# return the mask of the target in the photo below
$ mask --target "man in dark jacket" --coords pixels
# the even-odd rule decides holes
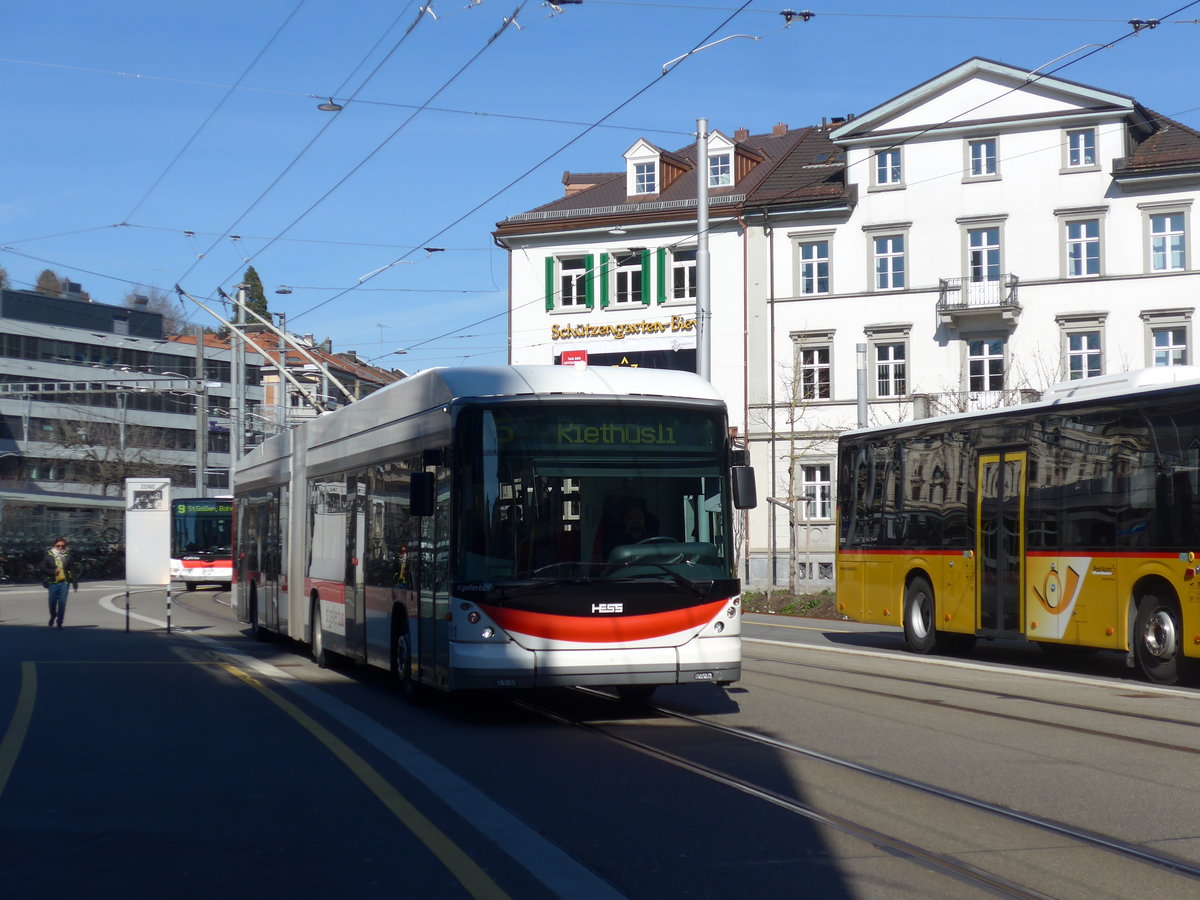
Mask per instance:
[[[49,626],[62,628],[69,591],[72,585],[78,591],[78,574],[65,538],[60,537],[55,539],[53,545],[42,560],[41,567],[43,582],[49,593]]]

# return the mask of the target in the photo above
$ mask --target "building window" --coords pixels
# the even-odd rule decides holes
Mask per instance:
[[[893,290],[905,288],[905,235],[887,235],[873,238],[874,272],[874,285],[876,290]]]
[[[652,194],[657,192],[657,167],[655,162],[634,163],[634,194]]]
[[[689,249],[677,249],[673,252],[671,269],[672,275],[672,286],[671,299],[676,301],[695,300],[697,296],[696,281],[696,264],[697,252],[695,248]]]
[[[709,160],[709,187],[723,187],[732,185],[732,174],[731,155],[727,153],[710,155]]]
[[[1066,251],[1067,277],[1083,277],[1101,274],[1101,260],[1100,219],[1086,219],[1065,222],[1066,232]]]
[[[1182,271],[1186,269],[1186,241],[1185,214],[1181,211],[1149,215],[1150,239],[1150,268],[1152,272]]]
[[[797,350],[799,399],[804,400],[825,400],[831,398],[831,349],[829,346],[801,347]]]
[[[805,521],[828,520],[832,515],[832,497],[830,477],[831,465],[801,465],[800,491]]]
[[[1066,334],[1067,380],[1078,380],[1097,376],[1103,373],[1102,359],[1101,333],[1097,331],[1082,331]]]
[[[829,292],[829,242],[825,240],[801,243],[797,244],[798,262],[799,294],[804,295],[825,294]]]
[[[902,342],[888,342],[874,344],[874,351],[876,396],[880,398],[905,396],[907,392],[907,362],[906,344]]]
[[[558,282],[559,290],[558,307],[564,309],[586,308],[587,262],[585,257],[569,257],[558,260],[559,275]]]
[[[1005,343],[1002,338],[967,340],[967,374],[968,390],[973,393],[1002,391],[1004,386]]]
[[[901,149],[897,147],[876,151],[874,159],[874,167],[875,185],[882,187],[895,187],[903,184],[902,176]]]
[[[997,149],[997,138],[987,138],[967,141],[967,177],[973,179],[980,179],[996,176],[998,172]]]
[[[1157,367],[1188,365],[1187,330],[1186,326],[1151,328],[1152,356],[1152,366]]]
[[[1096,131],[1092,128],[1071,130],[1066,131],[1065,148],[1066,157],[1065,162],[1066,168],[1073,169],[1094,168],[1097,164],[1096,141]]]
[[[972,282],[999,281],[1001,269],[1000,238],[1000,229],[997,225],[989,227],[969,229],[967,233],[968,239],[968,267],[969,277]]]
[[[615,281],[614,304],[619,306],[643,303],[644,297],[643,260],[642,253],[638,251],[626,251],[613,254],[615,266]]]

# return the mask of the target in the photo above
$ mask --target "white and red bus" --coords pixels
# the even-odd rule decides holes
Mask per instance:
[[[232,579],[232,523],[233,499],[229,496],[213,498],[191,498],[173,499],[171,505],[171,550],[170,577],[173,582],[182,582],[188,591],[193,591],[200,584],[215,584],[229,590]]]
[[[275,633],[305,642],[322,664],[331,653],[390,669],[408,691],[418,684],[445,690],[591,684],[647,696],[660,683],[730,683],[741,676],[740,585],[734,569],[733,510],[754,505],[753,473],[730,441],[725,405],[711,386],[695,374],[641,369],[538,366],[438,369],[422,372],[265,442],[242,460],[235,471],[235,606],[257,635]]]

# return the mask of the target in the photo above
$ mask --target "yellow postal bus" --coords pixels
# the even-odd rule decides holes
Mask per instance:
[[[838,465],[838,605],[845,614],[858,621],[902,626],[909,649],[918,652],[968,653],[978,637],[1021,637],[1038,643],[1119,650],[1153,682],[1171,684],[1192,679],[1200,664],[1200,587],[1195,556],[1200,549],[1200,368],[1175,367],[1069,382],[1050,389],[1038,403],[848,432],[840,438]]]

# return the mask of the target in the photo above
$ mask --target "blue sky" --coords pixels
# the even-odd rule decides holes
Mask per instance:
[[[43,0],[3,4],[0,73],[6,98],[0,146],[0,262],[16,288],[29,287],[45,267],[82,284],[96,301],[118,303],[132,290],[181,286],[203,300],[232,289],[249,263],[263,278],[272,310],[288,313],[289,327],[408,371],[435,366],[506,362],[507,257],[490,239],[495,222],[561,196],[563,171],[617,171],[624,151],[640,136],[673,150],[690,143],[699,116],[728,135],[741,126],[762,134],[779,122],[798,127],[869,109],[974,55],[1034,69],[1058,57],[1059,76],[1126,95],[1200,129],[1197,52],[1200,47],[1200,1],[995,3],[996,17],[963,14],[989,8],[957,2],[871,2],[789,7],[816,13],[809,21],[784,22],[787,4],[602,0],[553,7],[533,0],[431,0],[432,14],[396,1],[262,0],[173,5],[145,0]],[[697,46],[743,34],[692,55],[662,76],[663,65]],[[1128,38],[1132,17],[1165,21]],[[344,103],[338,114],[315,108],[327,96]],[[188,317],[212,325],[208,315],[191,306]]]

